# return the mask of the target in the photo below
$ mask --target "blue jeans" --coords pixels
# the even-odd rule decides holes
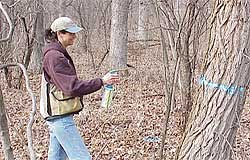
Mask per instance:
[[[48,156],[48,160],[64,160],[67,158],[70,160],[91,160],[91,157],[81,137],[73,119],[73,118],[72,114],[68,116],[62,117],[47,121],[50,131],[50,143]]]

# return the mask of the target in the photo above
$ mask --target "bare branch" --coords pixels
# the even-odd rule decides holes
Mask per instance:
[[[36,107],[36,102],[34,94],[31,89],[29,80],[28,76],[27,71],[25,68],[25,66],[19,63],[10,63],[12,64],[8,64],[0,65],[0,69],[2,69],[11,66],[18,66],[22,69],[26,82],[26,86],[28,93],[29,93],[32,100],[32,111],[30,113],[30,118],[29,122],[27,126],[27,132],[28,148],[31,160],[36,160],[36,157],[35,152],[33,147],[32,136],[32,126],[34,122],[34,117],[36,113],[37,108]]]
[[[5,16],[8,22],[10,29],[9,27],[9,32],[6,38],[0,39],[0,43],[3,42],[5,42],[9,40],[13,33],[14,29],[13,23],[11,21],[9,16],[8,15],[8,14],[3,7],[2,2],[0,2],[0,8],[3,13]]]
[[[15,7],[14,6],[22,0],[17,0],[17,1],[10,5],[3,3],[5,5],[9,8]]]

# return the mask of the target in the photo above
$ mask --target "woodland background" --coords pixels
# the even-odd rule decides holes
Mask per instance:
[[[175,0],[171,1],[137,0],[122,1],[98,0],[16,0],[2,0],[1,2],[9,15],[13,24],[14,30],[9,40],[4,42],[0,43],[0,64],[6,64],[15,62],[22,63],[28,70],[31,88],[35,95],[38,108],[39,108],[40,81],[41,75],[41,50],[44,44],[43,39],[43,30],[49,27],[52,21],[59,16],[69,16],[85,29],[77,35],[77,42],[68,50],[75,64],[80,79],[89,79],[102,76],[111,68],[114,58],[110,44],[111,39],[112,11],[112,3],[129,4],[128,11],[127,27],[126,58],[125,63],[128,67],[128,75],[121,77],[121,83],[115,86],[116,89],[112,107],[108,109],[100,108],[101,97],[103,90],[84,97],[85,109],[75,117],[80,132],[94,159],[107,160],[126,160],[159,159],[159,153],[162,147],[162,138],[167,116],[167,111],[170,110],[165,143],[163,143],[163,158],[169,160],[176,158],[177,149],[182,141],[182,137],[187,120],[186,113],[192,111],[182,106],[190,106],[196,96],[197,91],[195,87],[199,86],[200,71],[203,65],[209,31],[209,19],[214,15],[214,6],[233,4],[230,0],[226,2],[212,1],[197,1]],[[32,104],[31,99],[26,89],[24,79],[20,69],[16,67],[1,70],[0,83],[7,115],[10,137],[15,159],[20,160],[29,159],[29,153],[27,149],[26,129]],[[250,138],[249,97],[247,89],[246,94],[246,101],[240,119],[235,142],[231,147],[233,154],[233,159],[242,160],[250,159]],[[41,117],[38,109],[33,125],[33,145],[38,159],[45,160],[47,155],[49,135],[45,121]],[[10,28],[5,17],[1,12],[0,17],[0,37],[6,37]],[[165,87],[176,86],[170,109],[166,100],[167,92]],[[190,99],[186,101],[182,98],[185,93],[185,74],[189,75],[190,79],[188,95]],[[4,153],[0,142],[0,159],[4,159]],[[185,39],[190,30],[190,40]],[[194,5],[194,15],[190,12]],[[187,51],[190,52],[186,55],[181,55]],[[168,65],[166,63],[166,53],[167,53]],[[180,76],[176,76],[176,68]],[[178,57],[183,57],[180,61]]]

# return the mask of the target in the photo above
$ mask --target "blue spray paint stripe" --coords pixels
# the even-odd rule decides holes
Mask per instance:
[[[148,137],[144,137],[143,140],[147,142],[159,142],[160,140],[160,138],[159,137],[147,136]]]
[[[229,94],[232,95],[237,94],[235,93],[239,93],[241,97],[242,96],[243,96],[245,90],[244,87],[231,86],[223,85],[225,84],[220,84],[213,82],[207,80],[204,75],[202,75],[199,80],[199,84],[212,88],[220,89],[220,90],[224,91]]]

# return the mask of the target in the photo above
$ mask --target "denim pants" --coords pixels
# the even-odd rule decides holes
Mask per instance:
[[[71,115],[67,116],[54,119],[47,121],[50,131],[50,143],[48,156],[48,160],[64,160],[67,158],[70,160],[91,160],[91,157],[81,137],[73,119],[73,118],[74,117]]]

